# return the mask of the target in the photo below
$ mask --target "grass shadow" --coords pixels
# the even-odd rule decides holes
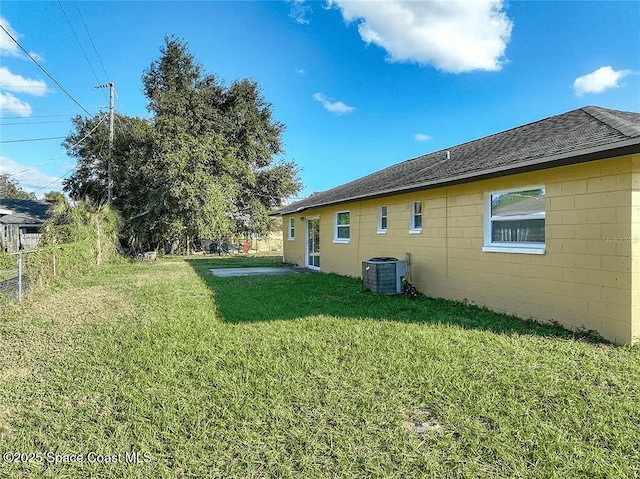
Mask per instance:
[[[570,331],[556,324],[546,324],[531,320],[524,320],[511,315],[493,312],[484,307],[438,298],[377,295],[363,290],[360,279],[325,273],[266,276],[250,276],[219,278],[210,273],[210,268],[239,267],[286,266],[279,257],[254,258],[250,257],[210,257],[186,260],[214,293],[220,314],[228,322],[236,323],[279,320],[289,320],[318,315],[351,318],[365,318],[412,323],[432,323],[456,325],[468,329],[486,330],[502,334],[523,334],[550,337],[582,339],[594,343],[607,343],[597,332],[585,330]]]

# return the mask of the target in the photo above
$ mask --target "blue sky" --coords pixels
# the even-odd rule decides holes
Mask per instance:
[[[640,1],[561,2],[476,0],[353,2],[268,1],[264,2],[127,2],[18,2],[2,0],[0,22],[73,98],[91,114],[108,107],[108,92],[93,87],[111,81],[117,86],[116,110],[130,116],[148,117],[140,80],[144,69],[159,56],[165,34],[183,38],[204,68],[229,84],[236,78],[252,78],[261,85],[265,98],[273,104],[275,117],[286,125],[284,158],[296,161],[302,168],[303,196],[336,186],[404,160],[587,105],[640,112]],[[86,113],[0,30],[0,173],[10,173],[28,191],[44,192],[61,189],[59,178],[71,172],[76,162],[64,154],[60,140],[14,141],[66,136],[71,130],[70,117]]]

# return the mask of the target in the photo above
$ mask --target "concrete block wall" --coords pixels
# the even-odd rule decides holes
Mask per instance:
[[[468,301],[525,318],[557,321],[568,327],[594,329],[610,340],[619,343],[632,343],[640,334],[640,268],[638,242],[640,238],[640,155],[616,158],[446,187],[310,210],[295,217],[319,216],[321,227],[321,270],[360,277],[362,260],[377,256],[388,256],[403,259],[410,253],[409,279],[427,295]],[[546,249],[544,254],[527,254],[483,252],[485,196],[489,192],[536,185],[545,185],[545,223]],[[296,241],[285,241],[285,259],[304,265],[306,221],[297,220]],[[335,212],[350,211],[351,237],[349,244],[333,243]],[[413,201],[423,201],[423,227],[420,234],[409,234],[410,206]],[[386,234],[377,233],[378,209],[387,205],[388,227]]]
[[[631,162],[632,173],[631,180],[631,202],[629,214],[624,210],[617,212],[617,217],[621,220],[626,218],[630,218],[630,234],[626,241],[621,241],[617,243],[622,258],[627,249],[630,249],[630,257],[625,259],[625,267],[630,267],[631,271],[631,332],[632,342],[640,342],[640,155],[633,155]],[[617,265],[606,262],[607,267],[613,268]]]

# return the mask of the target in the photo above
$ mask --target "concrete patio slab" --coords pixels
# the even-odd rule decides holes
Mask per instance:
[[[267,275],[294,274],[305,272],[300,270],[300,268],[276,267],[251,267],[249,268],[220,268],[210,269],[211,273],[219,277],[251,276],[252,275]]]

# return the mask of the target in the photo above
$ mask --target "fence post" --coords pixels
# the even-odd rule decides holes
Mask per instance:
[[[21,301],[22,293],[22,255],[20,252],[17,256],[18,266],[18,301]]]
[[[53,275],[54,277],[57,276],[56,264],[56,260],[55,251],[53,254]]]
[[[102,260],[101,253],[101,236],[100,223],[97,219],[95,223],[97,230],[97,253],[96,264],[99,265],[101,264],[101,258]]]

